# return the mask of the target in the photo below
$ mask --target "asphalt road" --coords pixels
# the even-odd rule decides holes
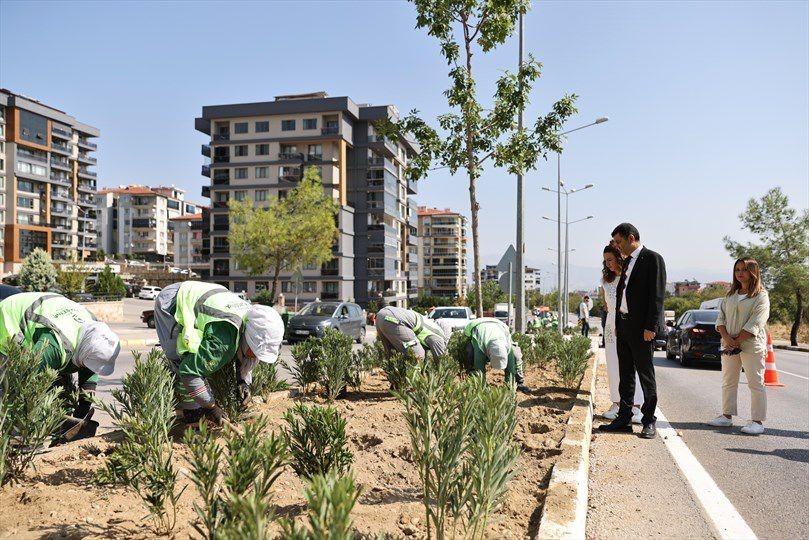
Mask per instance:
[[[764,423],[766,432],[755,438],[738,432],[750,417],[749,393],[744,373],[740,380],[738,411],[740,416],[734,418],[734,428],[714,428],[704,424],[721,413],[721,373],[718,368],[703,366],[684,368],[675,361],[666,360],[662,352],[656,353],[655,363],[660,408],[675,428],[682,433],[683,440],[758,536],[763,539],[806,538],[809,525],[809,353],[775,350],[776,362],[783,387],[767,387],[768,418]]]

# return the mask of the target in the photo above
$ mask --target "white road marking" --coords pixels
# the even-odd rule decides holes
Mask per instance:
[[[757,539],[755,534],[729,500],[679,436],[658,407],[655,413],[657,417],[658,432],[663,439],[666,446],[715,528],[720,538],[729,540],[744,539]]]
[[[785,371],[778,369],[777,371],[780,375],[781,373],[785,374],[800,378],[805,380],[809,380],[809,377],[804,376]]]

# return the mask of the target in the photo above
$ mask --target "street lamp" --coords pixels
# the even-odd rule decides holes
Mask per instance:
[[[558,290],[562,291],[562,260],[561,255],[562,251],[561,240],[561,191],[562,187],[561,174],[561,152],[557,153],[557,237],[558,259],[558,272],[557,276],[558,284]],[[576,131],[599,124],[603,123],[608,121],[608,117],[599,117],[594,122],[564,132],[559,134],[561,137]],[[562,309],[561,296],[557,306],[561,317]],[[563,333],[563,329],[560,324],[560,333]]]

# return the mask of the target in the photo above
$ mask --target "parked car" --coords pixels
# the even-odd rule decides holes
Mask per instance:
[[[721,362],[721,356],[720,352],[721,344],[720,336],[715,327],[716,321],[719,314],[718,310],[689,310],[684,313],[668,333],[666,347],[666,358],[671,359],[679,358],[680,363],[685,367],[695,361],[709,361],[717,364]]]
[[[150,310],[145,310],[142,312],[141,319],[149,328],[155,328],[154,309]]]
[[[10,285],[0,284],[0,301],[10,296],[23,292],[20,288]]]
[[[366,331],[365,320],[360,306],[354,303],[342,302],[325,302],[319,301],[308,304],[290,319],[286,327],[285,338],[290,343],[306,340],[310,337],[322,337],[326,328],[333,328],[356,339],[357,343],[361,343],[365,337]]]
[[[508,303],[497,303],[494,307],[494,317],[498,319],[505,324],[510,325],[513,314],[513,305],[510,312]]]
[[[453,331],[461,330],[472,321],[475,317],[472,313],[470,308],[461,306],[452,306],[448,307],[438,307],[431,311],[428,317],[433,320],[443,319],[449,323]]]
[[[73,296],[72,294],[72,300],[76,302],[91,302],[95,300],[95,298],[93,294],[86,292],[75,293]]]
[[[137,297],[141,289],[140,285],[125,283],[126,295],[128,297],[134,298]]]
[[[138,298],[145,299],[154,300],[159,292],[163,289],[159,287],[149,286],[143,286],[138,294]]]

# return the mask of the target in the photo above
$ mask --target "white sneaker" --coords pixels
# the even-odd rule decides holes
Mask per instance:
[[[632,423],[637,424],[642,424],[642,421],[643,415],[639,408],[637,407],[633,407],[632,410]]]
[[[763,425],[756,422],[751,421],[745,426],[741,428],[741,432],[750,435],[759,435],[763,433],[764,429]]]
[[[606,419],[611,420],[613,420],[617,418],[618,413],[619,409],[619,405],[615,404],[613,404],[610,409],[604,412],[602,416]]]
[[[724,415],[720,415],[715,418],[707,423],[708,425],[716,427],[728,427],[732,426],[733,422],[732,423],[732,418],[728,418]]]

